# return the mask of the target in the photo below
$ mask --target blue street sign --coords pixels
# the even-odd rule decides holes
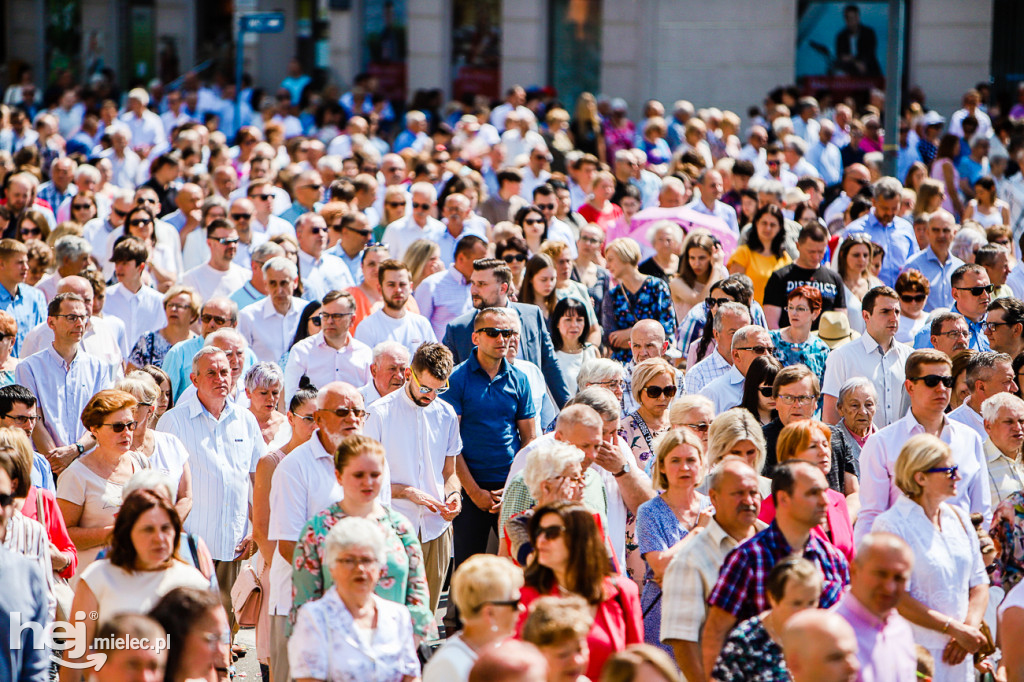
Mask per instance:
[[[242,32],[259,33],[274,33],[281,32],[284,27],[285,18],[283,12],[268,12],[264,13],[256,13],[241,15],[240,20],[240,28]]]

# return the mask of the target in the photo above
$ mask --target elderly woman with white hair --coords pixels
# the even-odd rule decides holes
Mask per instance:
[[[731,455],[739,457],[757,472],[762,472],[766,458],[766,441],[762,428],[754,416],[746,408],[736,407],[717,416],[708,431],[708,447],[706,461],[709,469],[727,456]],[[771,495],[771,480],[759,474],[759,490],[763,499]],[[705,486],[701,485],[700,492],[706,492]]]
[[[682,229],[677,223],[669,220],[661,220],[654,223],[647,231],[646,235],[648,243],[654,248],[655,253],[640,263],[638,267],[639,272],[651,276],[657,277],[668,283],[678,270],[680,257],[684,236]]]
[[[831,445],[835,463],[852,462],[859,472],[859,460],[861,451],[869,436],[878,431],[873,422],[878,402],[877,393],[873,383],[867,377],[855,377],[846,381],[840,388],[837,404],[840,420],[832,427]]]
[[[608,358],[599,358],[588,360],[583,363],[577,376],[577,382],[578,392],[592,386],[600,386],[613,392],[621,404],[624,396],[625,378],[623,365]]]
[[[978,228],[975,222],[970,225],[964,225],[954,236],[950,246],[950,251],[952,255],[966,263],[974,263],[976,250],[988,243],[985,233]]]
[[[278,410],[284,385],[284,376],[280,367],[274,362],[259,362],[249,369],[245,376],[245,393],[249,400],[249,409],[258,421],[264,441],[268,444],[274,441],[279,431],[287,422],[287,417]]]
[[[386,559],[386,548],[383,534],[378,524],[362,517],[347,517],[338,521],[327,535],[323,547],[325,566],[329,569],[334,585],[321,598],[301,605],[288,647],[291,676],[297,680],[364,682],[412,682],[419,679],[420,668],[414,643],[412,617],[404,605],[378,597],[374,592]]]

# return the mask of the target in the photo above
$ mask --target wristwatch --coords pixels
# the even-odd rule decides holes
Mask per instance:
[[[75,446],[79,457],[80,456],[85,453],[85,448],[81,443],[77,442],[74,444]]]
[[[624,463],[624,464],[621,470],[613,475],[616,479],[617,478],[621,477],[627,474],[631,471],[631,467],[628,461]]]

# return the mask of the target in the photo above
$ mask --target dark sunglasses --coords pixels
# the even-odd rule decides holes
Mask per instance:
[[[711,308],[718,306],[725,303],[734,302],[729,298],[719,298],[707,297],[705,300],[706,307]]]
[[[963,291],[968,291],[971,295],[976,297],[980,296],[984,293],[992,294],[994,286],[990,284],[985,286],[963,287],[952,287],[955,289]]]
[[[526,261],[526,254],[516,253],[518,254],[505,254],[502,258],[506,263],[510,264],[514,262],[522,262]]]
[[[129,422],[119,422],[107,424],[102,424],[105,426],[109,426],[114,433],[123,433],[125,430],[134,431],[138,425],[138,421],[131,421]]]
[[[318,327],[321,326],[322,320],[321,322],[321,318],[318,314],[317,316],[313,316],[309,318],[309,320],[313,325]]]
[[[393,208],[402,207],[406,205],[406,202],[402,201],[390,201],[385,203],[387,204],[387,205]]]
[[[257,198],[266,201],[270,200],[275,196],[272,194],[253,194],[250,198]]]
[[[113,213],[120,217],[121,218],[126,218],[128,215],[130,211],[122,211],[115,208],[116,209],[112,209]]]
[[[936,388],[940,383],[946,388],[951,388],[954,383],[954,377],[946,375],[925,375],[927,376],[909,378],[913,382],[921,381],[929,388]]]
[[[664,395],[665,397],[672,398],[677,394],[677,387],[673,385],[667,387],[649,386],[644,389],[648,397],[653,399],[657,399]]]
[[[349,226],[344,228],[357,234],[363,237],[368,237],[373,235],[373,231],[369,229],[360,229],[353,227]]]
[[[132,219],[129,224],[133,227],[140,226],[145,226],[150,225],[154,222],[149,219]]]
[[[215,238],[214,241],[216,241],[220,244],[225,246],[237,244],[239,241],[239,237],[223,237],[221,238]]]
[[[85,204],[72,204],[72,209],[75,210],[83,210],[91,208],[92,206],[93,205],[87,203]]]
[[[494,339],[500,335],[501,337],[506,339],[511,337],[515,332],[511,329],[501,329],[490,327],[484,327],[475,331],[484,334],[489,338]]]
[[[328,228],[324,227],[311,227],[309,228],[313,234],[320,234],[328,232]]]
[[[353,414],[357,418],[362,418],[368,413],[364,410],[356,408],[350,408],[344,407],[331,410],[327,409],[321,409],[317,411],[331,413],[332,414],[340,418],[346,418]]]
[[[251,219],[252,215],[251,213],[233,213],[229,216],[236,221],[242,220],[246,220],[246,221]]]
[[[951,480],[957,478],[959,466],[957,465],[946,467],[934,467],[924,470],[924,473],[943,473]]]
[[[318,184],[311,184],[309,185],[304,185],[297,188],[298,189],[312,189],[318,191],[322,190],[322,185]]]
[[[537,204],[536,206],[543,211],[551,211],[555,210],[556,206],[555,204]]]
[[[741,350],[750,351],[758,355],[762,355],[774,353],[776,349],[772,346],[768,346],[756,345],[758,346],[747,347],[743,347],[735,348],[735,350]]]
[[[432,207],[432,205],[428,203],[419,203],[413,202],[411,206],[415,209],[417,208],[423,210],[430,210]]]
[[[919,294],[913,295],[905,294],[900,296],[901,301],[908,303],[919,303],[924,302],[927,298],[927,294]]]
[[[11,507],[15,498],[14,494],[5,493],[0,493],[0,507]]]
[[[762,386],[758,388],[758,390],[761,396],[768,398],[772,397],[773,391],[773,386]]]
[[[535,532],[535,540],[539,539],[542,536],[549,541],[557,539],[563,535],[566,530],[565,526],[559,525],[548,526],[538,527]]]
[[[482,603],[484,604],[497,605],[502,606],[506,606],[514,608],[518,608],[521,602],[521,598],[517,597],[516,599],[512,600],[488,600]]]
[[[537,224],[543,224],[545,220],[541,219],[530,219],[528,218],[523,220],[524,224],[528,225]]]
[[[41,230],[39,227],[27,228],[29,229],[23,228],[21,230],[21,235],[41,235]]]
[[[228,318],[213,315],[209,314],[202,314],[201,319],[202,323],[207,324],[211,322],[215,323],[219,326],[226,326],[229,322]]]
[[[709,422],[702,422],[698,423],[688,424],[683,424],[683,426],[692,430],[699,433],[703,433],[707,432],[710,426]]]

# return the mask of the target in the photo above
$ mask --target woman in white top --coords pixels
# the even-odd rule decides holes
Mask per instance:
[[[837,269],[843,280],[846,305],[851,329],[862,334],[865,332],[865,324],[861,314],[862,308],[861,301],[864,295],[871,289],[882,284],[870,271],[872,249],[870,238],[867,234],[854,234],[843,240],[838,251]]]
[[[118,390],[103,390],[92,397],[82,412],[82,423],[95,437],[97,445],[94,450],[78,458],[60,476],[57,483],[58,505],[66,523],[69,535],[78,550],[79,562],[78,568],[79,574],[94,560],[102,547],[106,545],[114,528],[114,520],[122,503],[122,488],[135,472],[151,467],[149,460],[143,455],[131,450],[133,436],[137,423],[135,412],[138,402],[131,394]]]
[[[989,582],[977,537],[967,513],[945,502],[955,495],[959,476],[950,447],[931,434],[918,434],[909,439],[900,452],[895,467],[895,484],[904,493],[891,508],[876,518],[871,531],[892,533],[904,539],[915,553],[914,567],[907,592],[900,600],[898,607],[901,614],[911,622],[916,643],[929,650],[935,661],[934,682],[970,682],[975,679],[972,654],[982,646],[984,638],[979,629],[988,601]]]
[[[519,592],[523,584],[523,573],[508,559],[486,554],[477,554],[462,563],[452,576],[451,597],[457,607],[464,626],[460,632],[449,638],[431,658],[423,670],[423,682],[465,682],[480,651],[489,645],[505,640],[513,634],[520,611]]]
[[[1010,208],[1008,203],[998,197],[995,180],[990,176],[986,175],[978,178],[974,183],[975,197],[969,202],[964,211],[963,221],[972,220],[978,223],[984,228],[1000,225],[1010,225]]]
[[[584,362],[600,357],[598,349],[592,344],[586,341],[591,331],[591,323],[584,305],[574,297],[568,297],[561,300],[555,305],[551,318],[551,337],[560,370],[571,395],[577,392],[577,377]]]
[[[288,647],[291,676],[298,682],[419,682],[420,667],[415,648],[411,615],[405,606],[376,596],[374,590],[387,557],[383,532],[375,522],[351,515],[342,519],[328,533],[324,545],[325,560],[335,584],[319,599],[305,604],[299,609]]]
[[[131,395],[138,401],[135,411],[136,424],[131,446],[134,451],[147,457],[151,466],[169,477],[176,491],[175,500],[175,507],[182,521],[188,516],[193,504],[192,480],[187,450],[178,437],[170,433],[149,429],[160,394],[159,387],[151,375],[143,371],[138,370],[130,373],[114,387]]]
[[[181,536],[181,521],[175,509],[163,495],[147,489],[139,489],[129,494],[122,504],[114,525],[108,557],[94,562],[81,574],[72,604],[73,624],[84,627],[87,641],[91,642],[99,624],[120,613],[144,613],[150,610],[162,596],[178,586],[209,590],[210,582],[200,572],[177,557],[176,552]],[[62,671],[62,679],[73,679],[77,671],[67,668]],[[79,660],[68,653],[69,661]],[[97,619],[86,614],[99,614]]]
[[[930,283],[926,277],[916,270],[909,270],[900,274],[895,283],[894,288],[900,299],[901,307],[898,330],[895,336],[895,340],[902,343],[913,344],[916,335],[929,319],[929,315],[923,311],[930,291]]]
[[[130,211],[121,230],[114,230],[108,238],[106,255],[108,266],[103,272],[113,274],[114,265],[111,261],[115,244],[123,236],[130,236],[138,238],[146,244],[149,250],[149,258],[143,281],[161,292],[166,292],[178,279],[180,267],[179,261],[180,257],[175,246],[159,239],[156,233],[156,217],[147,205],[138,205]]]

